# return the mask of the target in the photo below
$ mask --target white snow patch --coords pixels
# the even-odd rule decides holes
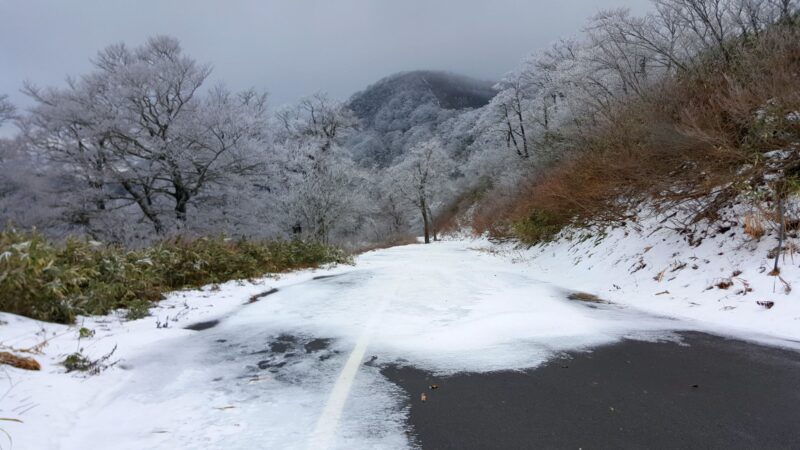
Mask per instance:
[[[767,256],[777,247],[776,230],[767,229],[767,235],[757,241],[746,235],[740,221],[721,222],[697,245],[691,245],[687,239],[670,227],[672,223],[658,216],[640,218],[638,225],[585,232],[568,232],[555,242],[523,250],[511,244],[495,245],[484,243],[484,247],[520,264],[543,279],[581,291],[592,293],[612,302],[655,315],[677,318],[701,329],[743,339],[795,348],[800,342],[800,257],[789,252],[780,258],[780,277],[770,275],[774,260]],[[800,242],[789,237],[785,246],[797,246]],[[769,310],[757,302],[775,302]],[[744,211],[732,211],[734,217],[745,217]]]

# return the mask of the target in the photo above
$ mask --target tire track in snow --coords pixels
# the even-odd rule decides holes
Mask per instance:
[[[373,312],[347,360],[334,386],[308,443],[308,450],[323,450],[333,448],[336,437],[337,428],[356,376],[363,360],[370,341],[380,318],[390,302],[390,297],[386,296]]]

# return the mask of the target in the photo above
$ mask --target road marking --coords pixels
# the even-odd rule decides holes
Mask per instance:
[[[369,342],[381,316],[389,303],[388,295],[375,310],[368,321],[353,350],[349,356],[332,390],[325,407],[308,442],[308,450],[323,450],[332,448],[335,441],[337,428],[354,381],[365,355]]]

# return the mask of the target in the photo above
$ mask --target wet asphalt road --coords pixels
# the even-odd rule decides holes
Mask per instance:
[[[410,367],[384,367],[382,373],[407,392],[409,401],[409,427],[417,445],[424,449],[782,449],[800,449],[800,352],[757,345],[693,332],[681,334],[683,343],[628,341],[582,353],[565,354],[533,370],[438,377]],[[427,401],[421,401],[421,393],[426,393]]]

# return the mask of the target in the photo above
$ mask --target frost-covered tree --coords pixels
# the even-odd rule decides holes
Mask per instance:
[[[16,108],[14,106],[9,100],[7,95],[0,95],[0,127],[5,122],[15,117]]]
[[[44,161],[31,152],[24,138],[18,135],[12,138],[0,138],[0,223],[27,228],[37,227],[48,228],[54,223],[56,218],[62,213],[52,193],[54,187],[62,183],[67,184],[68,180],[62,178]],[[11,120],[20,118],[15,107],[5,95],[0,95],[0,126]],[[17,124],[23,126],[22,121]]]
[[[12,139],[0,139],[0,222],[4,225],[10,224],[25,228],[35,227],[49,229],[56,224],[56,220],[63,212],[54,193],[57,186],[61,184],[68,184],[69,180],[55,172],[44,161],[38,160],[29,153],[23,140],[19,138]]]
[[[399,236],[407,232],[410,219],[410,214],[407,202],[402,192],[397,189],[396,180],[382,173],[377,183],[376,200],[378,207],[378,221],[379,225],[376,229],[376,236],[373,237],[378,241],[387,237]]]
[[[531,87],[524,78],[514,73],[504,79],[500,86],[501,90],[492,102],[495,108],[495,113],[500,122],[501,130],[508,147],[513,149],[520,158],[529,158],[532,152],[526,127],[527,120],[527,108],[532,96]]]
[[[210,89],[206,95],[200,95],[199,90],[210,72],[209,68],[184,55],[177,40],[163,36],[149,39],[143,46],[133,49],[121,44],[111,46],[100,52],[94,60],[95,71],[76,79],[69,79],[66,88],[41,89],[27,85],[26,92],[36,103],[30,114],[28,136],[34,145],[81,179],[93,205],[92,216],[112,209],[134,206],[158,234],[185,227],[194,200],[228,177],[253,175],[262,164],[266,127],[266,95],[251,91],[235,94],[220,86]]]
[[[653,0],[660,15],[668,17],[683,34],[683,39],[693,56],[706,49],[715,49],[726,61],[731,62],[733,45],[736,45],[735,38],[759,34],[768,27],[777,22],[789,23],[794,21],[797,9],[796,0]]]
[[[496,93],[491,82],[476,80],[444,72],[417,71],[396,74],[385,78],[356,94],[348,101],[348,105],[363,122],[363,130],[354,134],[346,144],[353,152],[355,158],[362,165],[384,168],[400,161],[407,151],[415,145],[436,136],[440,138],[446,150],[451,154],[464,156],[471,139],[471,127],[467,129],[457,123],[462,116],[467,115],[485,105]],[[453,134],[453,126],[459,126],[461,134]]]
[[[398,191],[408,203],[419,211],[423,227],[425,243],[430,243],[432,233],[436,234],[432,228],[432,212],[445,195],[448,184],[449,176],[453,169],[452,161],[442,148],[439,140],[430,140],[414,147],[403,161],[391,168],[390,173],[397,186]]]
[[[303,173],[290,198],[293,215],[297,218],[306,236],[327,244],[335,237],[343,238],[357,234],[362,224],[358,221],[367,208],[365,193],[367,186],[367,180],[349,157],[338,153],[343,150],[337,149],[336,153],[330,152],[318,157],[309,171]]]
[[[355,234],[360,225],[360,214],[366,206],[365,196],[367,177],[355,163],[343,143],[359,126],[358,120],[346,106],[322,93],[303,99],[297,104],[276,113],[277,129],[277,144],[282,156],[282,182],[280,188],[283,192],[284,204],[289,226],[310,238],[328,243],[335,237]]]
[[[359,122],[351,110],[342,103],[332,99],[325,93],[320,92],[306,98],[301,99],[298,104],[292,107],[282,109],[276,115],[283,128],[284,138],[309,141],[313,141],[314,150],[307,156],[312,159],[330,149],[336,144],[340,144],[354,130],[358,128]]]
[[[592,18],[586,28],[592,42],[604,55],[604,60],[611,60],[611,64],[627,79],[628,84],[637,87],[650,76],[652,81],[652,68],[657,68],[667,73],[688,68],[686,64],[693,51],[691,41],[687,36],[687,26],[674,9],[656,3],[654,12],[642,17],[632,15],[628,9],[619,9],[600,12]]]

